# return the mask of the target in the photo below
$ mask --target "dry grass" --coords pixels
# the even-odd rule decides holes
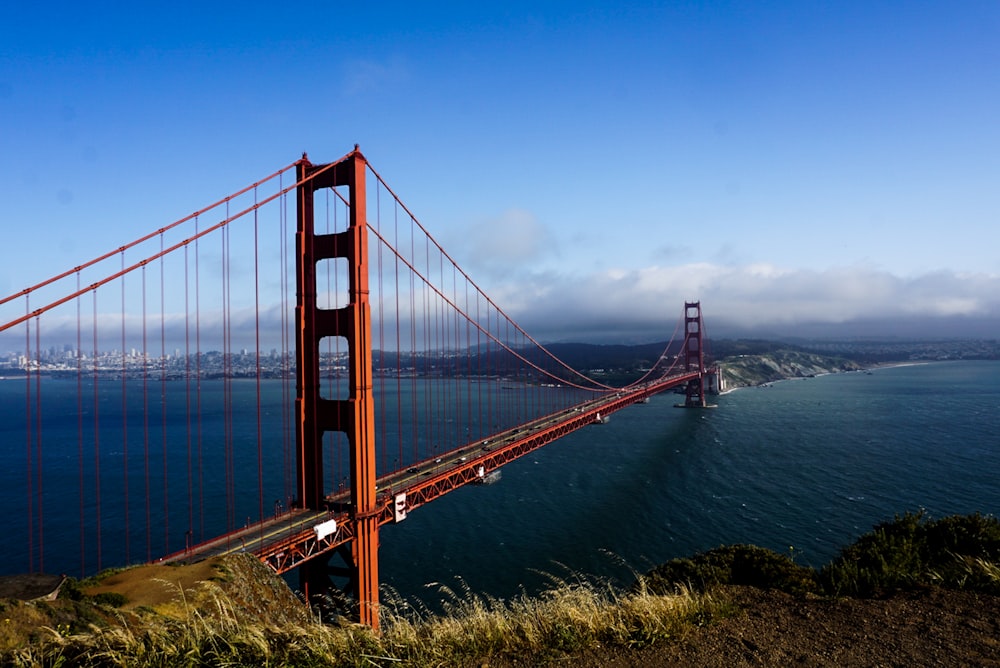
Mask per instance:
[[[608,585],[577,578],[575,582],[559,581],[555,587],[537,597],[521,596],[509,601],[476,595],[463,586],[461,594],[441,585],[440,590],[447,598],[444,615],[417,613],[387,615],[382,642],[389,647],[404,649],[391,655],[416,665],[462,665],[484,657],[534,657],[540,660],[605,645],[639,646],[681,635],[685,629],[715,613],[716,607],[709,596],[696,596],[686,591],[670,595],[655,595],[645,591],[623,595]]]
[[[245,665],[266,666],[354,666],[409,665],[458,666],[488,662],[491,658],[512,657],[542,661],[584,649],[608,645],[641,646],[663,638],[675,638],[716,610],[711,598],[683,592],[665,597],[644,592],[622,594],[605,585],[578,580],[572,583],[562,583],[537,598],[522,596],[510,601],[477,596],[462,585],[460,594],[442,586],[441,590],[449,599],[445,613],[436,615],[388,596],[389,602],[383,609],[381,637],[358,625],[330,626],[314,620],[274,623],[245,613],[240,596],[230,597],[225,582],[204,582],[190,590],[174,583],[174,598],[159,606],[166,615],[147,607],[128,611],[104,611],[117,621],[102,629],[95,626],[80,632],[69,632],[67,627],[37,627],[29,640],[0,649],[0,663],[15,665],[144,666]]]

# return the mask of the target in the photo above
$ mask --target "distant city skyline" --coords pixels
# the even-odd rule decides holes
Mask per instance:
[[[456,7],[400,3],[312,6],[304,12],[276,12],[272,3],[151,4],[123,12],[111,6],[55,1],[40,9],[24,3],[8,6],[0,33],[0,110],[8,130],[0,160],[2,243],[0,296],[8,295],[186,215],[309,153],[316,163],[337,159],[356,143],[408,206],[472,278],[525,329],[542,341],[638,342],[667,339],[685,300],[701,300],[710,336],[1000,336],[1000,86],[1000,6],[996,2],[836,4],[766,1],[748,5],[645,2],[475,3]]]

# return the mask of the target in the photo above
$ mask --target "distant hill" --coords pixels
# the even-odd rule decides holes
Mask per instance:
[[[864,368],[861,364],[847,359],[794,350],[777,350],[761,354],[741,354],[720,360],[725,387],[729,389],[748,386],[755,386],[784,379],[811,377],[823,374],[859,370]]]

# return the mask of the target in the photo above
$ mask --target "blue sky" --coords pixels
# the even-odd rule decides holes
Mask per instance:
[[[5,8],[0,26],[0,248],[0,293],[7,294],[185,215],[295,160],[304,150],[317,162],[339,158],[357,142],[372,164],[463,268],[530,331],[543,338],[649,340],[680,314],[684,299],[702,299],[711,334],[862,334],[1000,336],[1000,3],[890,2],[619,3],[579,2],[473,3],[457,8],[444,3],[211,3],[53,3]]]

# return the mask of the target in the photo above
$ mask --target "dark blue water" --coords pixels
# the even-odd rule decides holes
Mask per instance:
[[[630,582],[631,571],[728,543],[755,543],[794,556],[799,563],[820,566],[874,524],[906,511],[924,509],[935,517],[956,513],[1000,513],[1000,362],[957,362],[906,366],[777,383],[765,388],[747,388],[719,397],[713,410],[690,411],[673,408],[675,396],[663,395],[615,414],[612,421],[571,435],[505,468],[500,484],[461,490],[382,532],[382,579],[408,593],[433,580],[453,586],[458,575],[474,590],[507,596],[544,587],[551,577],[570,578],[575,571]]]
[[[569,578],[578,573],[629,582],[632,573],[665,560],[728,543],[747,542],[794,554],[799,562],[819,566],[873,524],[909,510],[925,509],[932,515],[1000,511],[1000,362],[949,362],[878,369],[872,373],[839,374],[738,391],[716,398],[718,408],[702,411],[676,410],[674,395],[663,395],[616,413],[608,424],[586,428],[504,468],[499,484],[463,488],[411,513],[405,522],[382,528],[380,556],[380,579],[404,595],[432,601],[439,595],[428,583],[439,582],[455,588],[459,578],[474,590],[502,597],[545,587],[553,578]],[[65,430],[65,452],[45,457],[45,571],[75,573],[81,569],[76,417],[46,415]],[[0,380],[0,460],[7,484],[0,488],[0,503],[6,510],[2,572],[24,571],[27,566],[25,504],[24,380]],[[145,501],[131,504],[131,561],[144,559],[148,542],[156,557],[187,526],[186,443],[168,443],[172,538],[162,535],[162,500],[151,507],[152,538],[147,538]],[[111,530],[123,511],[110,503],[123,484],[119,451],[102,458],[103,566],[113,565],[120,529]],[[281,416],[265,409],[265,504],[283,494],[285,467]],[[236,421],[233,429],[246,430],[232,456],[237,478],[256,480],[256,425]],[[144,490],[145,451],[132,445],[128,465],[134,472],[133,489]],[[163,486],[156,472],[164,450],[153,438],[150,455],[152,488]],[[240,501],[238,514],[255,515],[261,501],[255,489]],[[203,481],[203,493],[224,500],[224,481]],[[95,566],[94,539],[87,537],[85,569]],[[277,383],[265,389],[265,405],[281,392]],[[236,383],[233,401],[246,401],[245,386]],[[121,411],[120,396],[98,411]],[[82,521],[93,523],[91,499]],[[85,479],[93,478],[92,464],[85,464]],[[46,426],[46,448],[50,442],[53,426]]]

